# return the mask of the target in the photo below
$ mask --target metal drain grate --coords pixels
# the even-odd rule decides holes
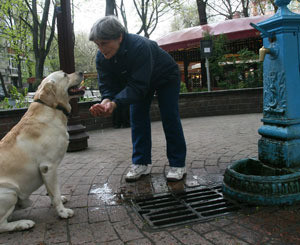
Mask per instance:
[[[225,215],[238,210],[242,208],[239,205],[228,200],[223,197],[221,185],[210,188],[203,188],[188,190],[183,193],[175,194],[177,193],[160,194],[148,198],[132,200],[134,208],[147,222],[154,229],[189,223],[198,221],[202,221]]]

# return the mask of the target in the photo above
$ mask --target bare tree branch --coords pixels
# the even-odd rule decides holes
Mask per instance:
[[[128,26],[126,12],[124,2],[124,0],[121,0],[120,5],[121,6],[116,5],[116,6],[119,10],[121,13],[122,19],[125,27],[128,32]],[[115,12],[118,13],[118,11]]]
[[[237,12],[241,5],[241,1],[233,0],[221,0],[221,4],[214,2],[216,1],[211,2],[207,2],[207,6],[210,6],[208,7],[219,15],[226,17],[228,19],[232,19],[235,13]]]

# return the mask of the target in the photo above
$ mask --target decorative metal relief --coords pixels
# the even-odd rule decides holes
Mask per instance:
[[[286,81],[285,74],[284,72],[270,71],[269,74],[265,74],[264,85],[264,111],[265,115],[272,115],[272,116],[276,115],[281,116],[285,113],[287,105],[285,104],[287,103],[286,98]]]

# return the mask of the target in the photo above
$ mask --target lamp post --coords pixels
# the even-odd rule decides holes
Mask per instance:
[[[60,6],[56,6],[57,16],[57,21],[58,41],[59,53],[60,69],[69,74],[75,72],[74,49],[73,27],[71,21],[70,0],[60,0]],[[85,131],[86,127],[80,124],[80,118],[78,114],[78,100],[77,98],[71,99],[70,103],[72,108],[68,121],[69,145],[67,151],[76,151],[84,149],[88,147],[87,141],[89,137]]]
[[[207,78],[207,86],[209,93],[211,90],[211,83],[210,79],[209,64],[208,58],[212,55],[212,40],[210,39],[208,40],[200,40],[201,57],[203,57],[205,58],[205,62]]]

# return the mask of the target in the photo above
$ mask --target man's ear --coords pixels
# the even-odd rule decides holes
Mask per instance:
[[[119,43],[121,43],[123,39],[123,34],[121,34],[119,38]]]
[[[37,98],[34,99],[39,99],[46,104],[51,107],[55,107],[57,106],[56,95],[56,88],[52,82],[48,82],[43,85],[43,87],[41,87],[40,91],[37,95]]]

